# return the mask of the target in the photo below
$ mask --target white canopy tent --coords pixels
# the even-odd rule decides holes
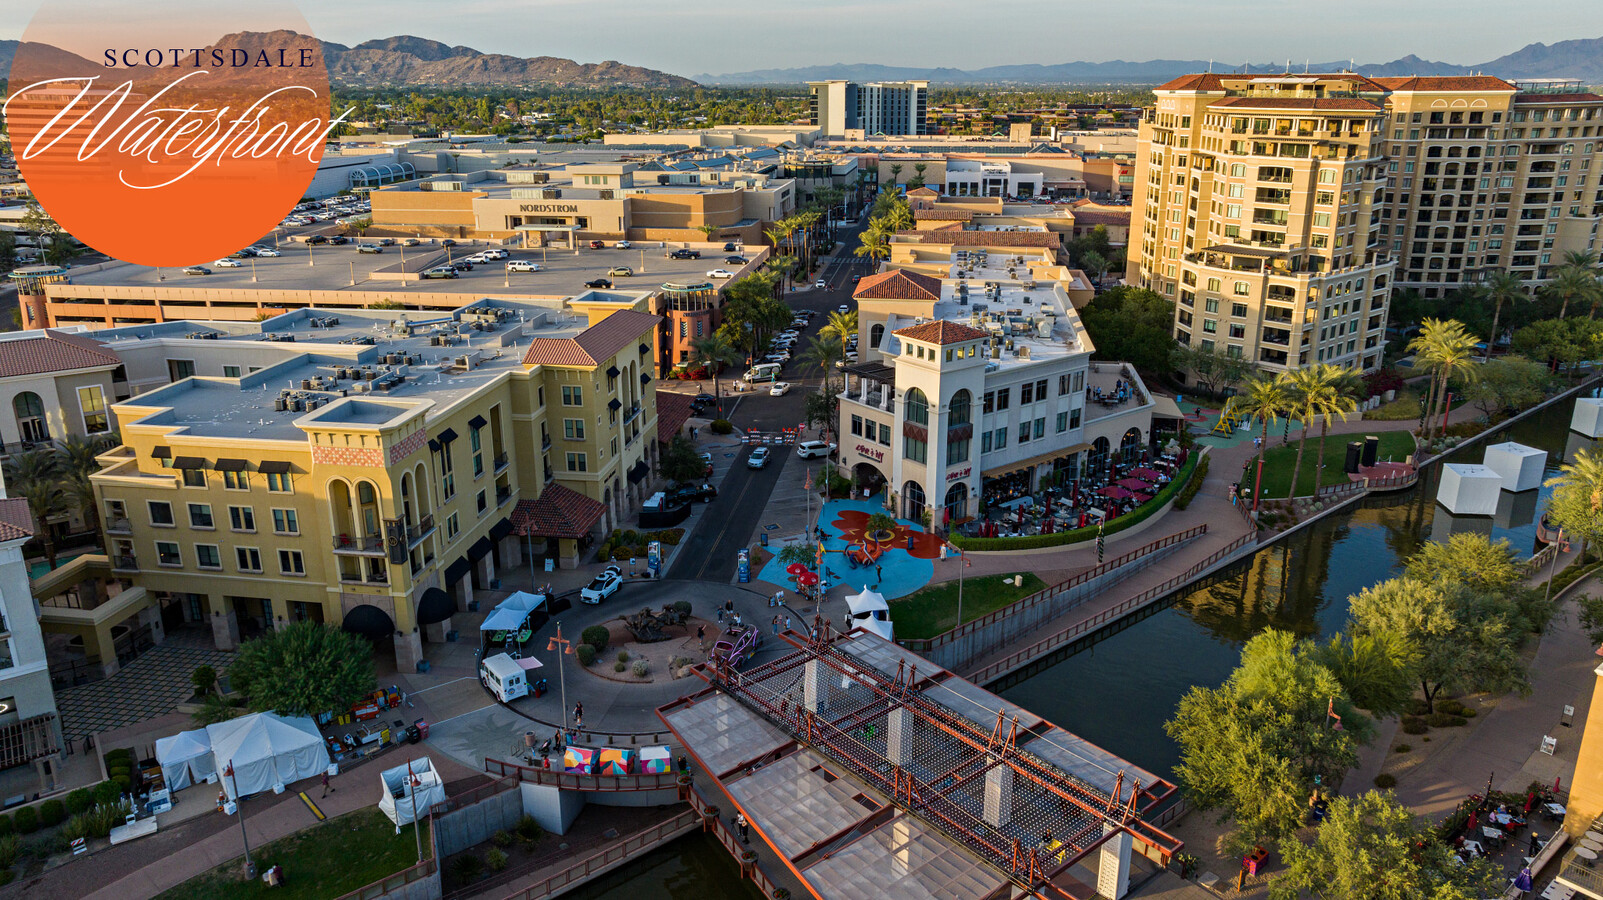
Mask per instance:
[[[493,609],[480,626],[480,631],[510,631],[519,629],[530,614],[545,604],[545,596],[519,591],[504,600]]]
[[[236,793],[247,795],[258,793],[322,774],[331,764],[325,742],[311,717],[285,717],[268,712],[250,715],[208,726],[206,730],[211,742],[215,766],[225,791],[230,798],[236,798]],[[233,768],[233,777],[226,775],[231,763]]]
[[[205,729],[197,729],[158,739],[156,743],[156,758],[161,768],[166,789],[170,791],[177,791],[197,783],[203,782],[217,771],[213,758],[210,737]]]
[[[889,615],[889,608],[884,596],[871,590],[865,585],[861,593],[847,596],[849,627],[860,628],[874,633],[887,640],[892,640],[892,626]]]
[[[430,808],[446,799],[443,783],[428,757],[419,757],[406,764],[380,773],[384,791],[379,804],[381,810],[399,827],[427,815]]]

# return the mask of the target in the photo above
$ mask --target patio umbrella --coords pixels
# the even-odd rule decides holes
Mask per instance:
[[[1478,824],[1478,811],[1472,811],[1469,816],[1466,826],[1466,831],[1471,834],[1473,834]]]
[[[1042,529],[1042,534],[1053,534],[1054,519],[1048,516],[1043,522]]]
[[[1154,481],[1162,477],[1164,474],[1152,468],[1143,466],[1135,469],[1132,473],[1133,476],[1149,481]]]
[[[1122,487],[1116,486],[1109,486],[1098,491],[1102,496],[1113,499],[1125,499],[1133,495],[1131,492]]]
[[[1082,511],[1079,516],[1078,521],[1077,528],[1085,528],[1087,524],[1088,514]]]
[[[1132,498],[1138,503],[1144,503],[1151,500],[1151,496],[1140,492],[1132,493]]]
[[[818,574],[810,571],[806,571],[797,576],[798,584],[804,587],[811,587],[817,585],[820,579]]]
[[[800,575],[804,572],[808,571],[807,567],[802,563],[796,562],[789,564],[786,568],[786,573],[794,577]]]
[[[1535,791],[1530,791],[1527,795],[1523,809],[1524,814],[1528,815],[1534,803],[1535,797]]]
[[[1124,487],[1132,491],[1141,491],[1149,488],[1151,486],[1146,482],[1136,477],[1130,477],[1118,481],[1119,485]]]
[[[1524,867],[1515,878],[1513,882],[1513,887],[1523,892],[1527,892],[1532,890],[1533,884],[1532,874],[1529,867]]]

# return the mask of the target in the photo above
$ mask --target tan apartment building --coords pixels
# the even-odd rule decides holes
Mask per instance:
[[[1138,177],[1126,276],[1133,283],[1155,290],[1176,303],[1175,336],[1183,343],[1245,357],[1274,372],[1322,362],[1366,370],[1381,364],[1387,306],[1395,263],[1379,240],[1377,202],[1386,177],[1380,142],[1386,121],[1378,84],[1357,75],[1262,76],[1191,75],[1163,85],[1139,130]]]
[[[392,647],[399,668],[410,671],[451,629],[451,617],[509,566],[577,562],[580,539],[607,531],[646,498],[658,454],[651,344],[660,319],[629,305],[592,302],[565,316],[537,306],[487,299],[444,314],[302,309],[257,324],[184,322],[108,330],[97,335],[134,370],[189,360],[191,371],[230,373],[187,376],[115,405],[124,443],[102,457],[103,469],[92,477],[105,520],[111,572],[142,590],[165,616],[208,625],[220,649],[286,621],[307,619],[340,624]]]

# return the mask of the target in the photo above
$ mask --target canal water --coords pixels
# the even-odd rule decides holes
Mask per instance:
[[[1244,641],[1268,628],[1287,630],[1304,637],[1326,638],[1346,626],[1349,596],[1397,574],[1404,560],[1426,540],[1443,540],[1457,532],[1477,532],[1506,539],[1522,557],[1534,550],[1537,517],[1552,489],[1545,487],[1518,495],[1504,492],[1497,516],[1455,517],[1434,502],[1441,466],[1435,464],[1410,491],[1373,496],[1260,551],[1206,584],[1181,594],[1167,607],[1000,691],[1003,696],[1150,771],[1167,776],[1178,762],[1178,749],[1162,729],[1184,693],[1193,685],[1218,686],[1236,666]],[[1567,400],[1502,430],[1484,442],[1449,456],[1447,462],[1480,463],[1485,445],[1510,440],[1546,451],[1549,477],[1580,448],[1594,443],[1568,430],[1574,403]]]
[[[1191,685],[1218,686],[1236,665],[1244,641],[1268,628],[1286,629],[1301,636],[1323,638],[1345,627],[1349,596],[1398,573],[1402,562],[1426,541],[1469,530],[1508,540],[1519,555],[1528,556],[1534,549],[1537,516],[1551,490],[1545,487],[1521,495],[1503,494],[1498,514],[1492,517],[1454,517],[1435,503],[1439,464],[1408,491],[1372,497],[1261,551],[1204,585],[1176,597],[1172,604],[1001,690],[1003,696],[1146,769],[1170,776],[1179,752],[1162,727]],[[574,892],[580,900],[686,900],[716,897],[758,900],[758,891],[739,877],[735,861],[711,837],[698,834],[679,840]],[[1578,449],[1594,443],[1568,431],[1574,401],[1566,401],[1502,430],[1486,441],[1449,457],[1448,461],[1480,463],[1485,445],[1510,440],[1547,451],[1548,477]]]

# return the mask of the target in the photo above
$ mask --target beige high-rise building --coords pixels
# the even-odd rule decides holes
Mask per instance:
[[[1394,262],[1380,243],[1375,205],[1386,175],[1380,145],[1385,119],[1379,84],[1357,75],[1260,76],[1204,74],[1177,79],[1156,89],[1157,103],[1140,125],[1128,276],[1132,282],[1158,291],[1176,303],[1175,333],[1180,342],[1246,357],[1271,372],[1319,362],[1366,369],[1379,365]]]

